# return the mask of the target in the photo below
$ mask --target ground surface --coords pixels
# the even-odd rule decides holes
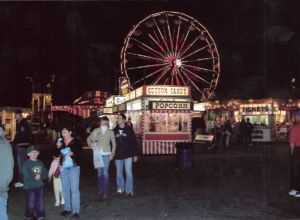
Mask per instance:
[[[94,171],[91,166],[89,151],[85,154],[86,164],[81,179],[81,219],[89,220],[102,219],[300,219],[300,199],[293,198],[288,196],[288,157],[287,144],[255,145],[248,151],[237,149],[212,153],[203,152],[195,154],[193,167],[190,171],[182,172],[176,168],[175,156],[158,156],[144,157],[134,166],[135,195],[132,199],[125,196],[118,196],[114,193],[106,200],[100,200],[96,195],[96,180]],[[11,220],[22,220],[24,209],[24,193],[20,190],[11,190],[9,197],[9,204],[8,211]],[[48,220],[54,220],[67,219],[59,216],[62,208],[54,208],[54,196],[52,192],[52,184],[48,183],[46,187],[45,203]],[[111,184],[114,192],[115,188],[114,166],[111,166]],[[43,150],[41,158],[48,165],[49,161],[47,152]]]

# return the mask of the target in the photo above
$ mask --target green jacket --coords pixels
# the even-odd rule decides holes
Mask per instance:
[[[12,152],[12,148],[8,141],[1,135],[0,136],[0,196],[4,195],[6,194],[8,190],[8,186],[12,180],[13,176],[14,159],[13,156]]]
[[[22,174],[24,178],[24,189],[35,189],[40,188],[44,186],[44,184],[43,180],[46,180],[48,177],[48,172],[43,163],[39,160],[34,161],[29,159],[25,161],[22,167]],[[35,175],[40,173],[41,177],[39,180],[37,180],[35,179]]]
[[[102,147],[103,152],[112,152],[113,155],[115,155],[116,148],[116,144],[114,132],[110,129],[107,129],[105,133],[103,133],[101,127],[94,129],[92,133],[88,136],[87,141],[88,145],[91,146],[92,146],[92,142],[96,140],[97,141],[97,145],[95,146],[99,146]]]

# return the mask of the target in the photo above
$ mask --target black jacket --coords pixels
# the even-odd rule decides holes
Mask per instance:
[[[120,134],[118,125],[114,130],[114,132],[116,140],[116,148],[115,159],[125,159],[131,157],[137,156],[141,154],[141,151],[138,143],[137,142],[135,134],[132,128],[125,126],[124,130],[123,130],[122,134]]]
[[[30,141],[30,129],[28,124],[26,120],[27,119],[23,119],[18,123],[16,125],[16,134],[14,138],[13,143],[15,146],[22,147],[27,147],[29,145]]]
[[[71,150],[73,154],[71,157],[75,166],[81,166],[83,161],[83,150],[81,142],[77,139],[75,138],[66,146],[63,141],[63,143],[61,148],[59,148],[55,149],[56,153],[58,153],[59,151],[61,158],[61,162],[62,164],[62,160],[63,156],[60,151],[65,148],[69,147]],[[57,155],[56,155],[54,156],[59,156]]]

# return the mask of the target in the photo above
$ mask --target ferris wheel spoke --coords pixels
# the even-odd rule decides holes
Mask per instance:
[[[143,45],[141,46],[145,48],[143,49],[148,49],[148,52],[151,51],[157,54],[161,57],[163,58],[164,57],[163,54],[162,54],[156,50],[155,50],[149,46],[140,41],[135,38],[132,38],[132,39],[141,45]]]
[[[147,68],[156,67],[170,65],[166,63],[162,63],[164,64],[152,64],[140,66],[134,67],[129,67],[126,69],[131,70],[140,69]]]
[[[186,81],[183,77],[179,68],[178,73],[179,77],[183,83],[184,85],[185,87],[186,85]]]
[[[184,51],[179,54],[179,56],[183,56],[195,43],[198,39],[197,37]]]
[[[187,32],[181,45],[179,51],[178,49],[178,53],[179,55],[184,45],[189,34],[191,29],[191,24],[188,29],[188,32]]]
[[[163,67],[151,73],[135,82],[133,85],[135,85],[141,82],[142,81],[143,81],[155,75],[156,74],[160,73],[161,71],[167,68],[170,68],[167,66],[165,67]]]
[[[183,57],[181,57],[182,60],[187,58],[188,57],[189,57],[207,48],[211,45],[215,43],[210,43],[212,44],[209,44],[194,51],[190,53]]]
[[[176,41],[175,48],[175,53],[177,50],[178,44],[179,36],[181,25],[181,19],[179,19],[179,21],[177,31]]]
[[[160,48],[163,53],[167,53],[166,52],[162,46],[157,42],[151,34],[148,34],[148,35],[155,44]]]
[[[189,74],[184,74],[185,76],[188,80],[188,82],[190,82],[195,88],[196,90],[197,88],[198,92],[202,93],[200,92],[202,92],[200,89],[193,81],[188,75]],[[183,70],[183,72],[184,72],[184,71]]]
[[[216,71],[205,68],[192,65],[184,64],[181,65],[185,68],[188,67],[199,71],[203,71],[207,72],[218,73]]]
[[[165,15],[166,17],[166,21],[169,35],[170,41],[171,50],[173,53],[173,40],[171,34],[170,27],[167,14]]]
[[[179,70],[177,70],[176,73],[175,77],[176,81],[176,85],[179,86],[180,86],[180,81],[178,76],[179,72]]]
[[[219,57],[204,57],[206,58],[201,58],[194,60],[187,60],[181,62],[183,63],[187,63],[194,62],[203,61],[210,60],[219,59]]]
[[[209,82],[202,77],[199,76],[190,70],[186,68],[183,70],[186,70],[187,73],[191,74],[191,75],[199,80],[200,80],[208,84],[209,86],[210,84],[210,82]]]
[[[137,57],[141,59],[150,59],[158,61],[162,63],[164,62],[164,60],[159,58],[149,56],[135,53],[129,52],[127,52],[128,55],[132,55]]]
[[[165,39],[156,21],[154,17],[152,17],[153,20],[156,28],[157,28],[158,31],[160,36],[166,47],[167,51],[170,51]]]
[[[147,79],[160,72],[166,70],[164,69],[169,69],[169,66],[164,66],[166,67],[163,67],[149,74],[144,78]]]
[[[166,69],[162,71],[159,77],[155,80],[153,84],[155,85],[165,76],[169,69]]]

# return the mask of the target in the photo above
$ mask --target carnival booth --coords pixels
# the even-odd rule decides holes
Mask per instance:
[[[139,141],[141,142],[143,150],[143,154],[175,154],[176,152],[175,144],[178,142],[186,142],[191,141],[191,124],[193,104],[191,100],[191,94],[190,87],[172,86],[162,86],[156,85],[154,86],[143,86],[125,95],[125,103],[113,106],[112,109],[113,113],[122,112],[126,114],[128,118],[130,118],[134,130]]]
[[[228,100],[220,102],[220,101],[209,102],[204,105],[201,109],[205,109],[208,113],[208,124],[210,124],[209,129],[214,125],[211,124],[223,124],[226,120],[230,120],[234,126],[238,124],[242,119],[249,119],[254,126],[252,134],[252,140],[255,142],[268,142],[272,141],[276,139],[278,135],[277,126],[287,121],[287,106],[283,100],[273,99],[269,99],[251,100]]]

